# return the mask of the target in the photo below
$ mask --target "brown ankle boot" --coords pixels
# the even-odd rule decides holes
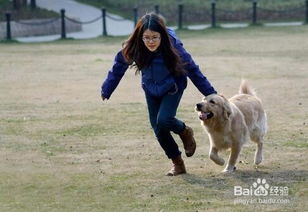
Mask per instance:
[[[183,142],[184,147],[186,156],[189,157],[191,157],[195,152],[196,148],[196,144],[195,140],[193,136],[193,131],[191,127],[186,126],[183,132],[179,134],[180,137]]]
[[[175,176],[181,174],[185,174],[186,172],[186,170],[183,159],[182,160],[181,155],[180,155],[177,157],[172,159],[173,166],[166,175],[169,176]]]

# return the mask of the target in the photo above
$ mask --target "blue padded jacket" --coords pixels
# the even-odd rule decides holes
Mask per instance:
[[[184,90],[187,86],[187,78],[188,76],[193,83],[204,96],[211,95],[209,94],[217,93],[210,83],[200,70],[198,65],[196,65],[191,56],[184,48],[182,42],[178,39],[174,30],[168,29],[168,32],[172,42],[174,48],[176,48],[182,60],[185,65],[184,69],[187,71],[187,75],[176,76],[172,76],[179,90]],[[129,66],[129,65],[125,60],[120,50],[115,57],[113,66],[109,72],[101,87],[101,95],[108,99],[109,99],[111,95],[118,85],[120,81],[124,75]],[[145,92],[157,93],[157,91],[151,88],[151,86],[146,88],[144,86],[148,77],[142,77],[142,86]],[[156,66],[154,62],[152,65]],[[144,75],[144,72],[141,73]]]

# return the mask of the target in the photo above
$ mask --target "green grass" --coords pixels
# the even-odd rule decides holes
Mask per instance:
[[[163,176],[171,165],[156,141],[148,120],[147,109],[140,83],[140,76],[135,76],[133,70],[128,70],[110,100],[102,102],[100,98],[100,86],[112,64],[115,53],[121,48],[121,43],[127,37],[103,37],[87,40],[61,40],[56,42],[27,44],[23,43],[0,43],[0,50],[0,142],[0,211],[258,211],[303,211],[307,206],[307,134],[308,105],[307,74],[306,69],[308,65],[307,26],[296,27],[250,27],[243,29],[214,29],[198,31],[181,30],[176,32],[201,69],[219,92],[229,97],[237,92],[241,77],[246,78],[257,91],[264,104],[269,120],[269,130],[264,143],[265,161],[256,169],[253,164],[255,145],[250,142],[243,149],[237,165],[238,170],[232,175],[221,175],[222,167],[215,165],[208,157],[209,141],[194,111],[194,105],[201,100],[202,96],[190,82],[181,101],[177,116],[193,128],[198,147],[195,155],[191,158],[184,158],[189,174],[176,177]],[[254,204],[250,205],[234,204],[233,188],[236,184],[248,188],[258,178],[265,178],[271,186],[288,186],[290,204]],[[175,136],[181,150],[183,149],[179,137]],[[224,158],[228,158],[228,153],[221,153]]]

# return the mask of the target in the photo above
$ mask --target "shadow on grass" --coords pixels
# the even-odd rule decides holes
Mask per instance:
[[[183,174],[185,175],[181,175],[182,179],[189,183],[189,184],[196,185],[207,188],[211,188],[215,187],[215,189],[220,190],[224,190],[228,184],[228,179],[224,178],[220,176],[213,176],[215,175],[208,177],[203,177],[192,174]]]
[[[236,183],[245,184],[249,185],[255,181],[259,178],[266,179],[269,183],[277,185],[289,185],[294,183],[307,181],[308,175],[308,170],[275,170],[271,171],[253,170],[238,170],[233,173],[229,174],[219,173],[207,177],[203,177],[192,174],[186,174],[181,176],[184,180],[193,185],[196,185],[204,187],[216,187],[214,188],[220,190],[224,189],[237,181]]]
[[[296,182],[306,181],[308,177],[308,170],[281,170],[265,171],[259,170],[261,171],[255,171],[251,170],[247,171],[239,170],[234,173],[233,177],[245,183],[251,183],[253,179],[254,180],[258,178],[266,179],[269,182],[277,184],[288,184]]]

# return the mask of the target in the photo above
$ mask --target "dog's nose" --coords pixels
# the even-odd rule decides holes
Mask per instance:
[[[197,110],[201,110],[202,106],[202,103],[200,103],[196,104],[196,106]]]

